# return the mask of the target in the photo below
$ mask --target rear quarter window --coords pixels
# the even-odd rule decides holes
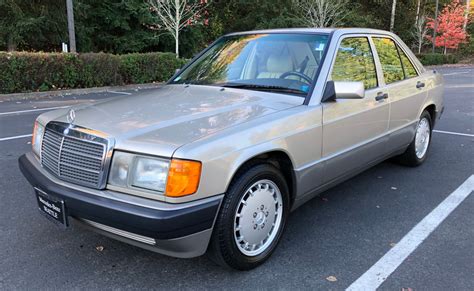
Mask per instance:
[[[400,56],[405,74],[405,78],[410,78],[418,76],[418,75],[413,65],[406,54],[404,52],[399,46],[397,46]]]
[[[375,37],[373,40],[379,57],[383,72],[385,83],[388,84],[399,81],[403,80],[405,78],[403,69],[399,54],[396,45],[392,39],[388,38]]]

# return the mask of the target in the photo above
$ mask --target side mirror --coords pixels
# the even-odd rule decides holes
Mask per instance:
[[[337,99],[363,99],[365,96],[365,88],[363,82],[354,82],[332,81],[328,81],[323,95],[322,102],[329,101]]]

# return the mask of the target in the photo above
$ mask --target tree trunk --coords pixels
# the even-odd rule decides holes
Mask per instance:
[[[75,28],[74,19],[73,6],[73,2],[72,0],[68,0],[66,1],[67,11],[68,32],[69,38],[69,52],[75,53],[76,51],[76,47]]]
[[[415,25],[419,24],[418,23],[419,16],[420,10],[420,8],[421,0],[417,0],[417,8],[416,12]]]
[[[177,26],[175,29],[175,50],[176,58],[179,58],[179,31]]]
[[[11,52],[16,51],[17,45],[18,44],[14,41],[14,37],[11,35],[9,35],[7,44],[7,48],[8,52]]]
[[[469,17],[470,4],[470,0],[466,0],[466,10],[464,18],[463,30],[466,31],[468,21]]]
[[[396,9],[396,5],[397,1],[395,0],[393,0],[392,3],[391,17],[390,22],[390,31],[393,32],[395,17]]]
[[[432,53],[435,53],[436,39],[437,34],[438,20],[438,8],[439,0],[436,0],[435,9],[434,25],[432,41]]]
[[[176,58],[179,58],[179,28],[181,21],[180,9],[180,4],[181,4],[179,0],[175,0],[175,35],[174,33],[175,41],[175,52]]]

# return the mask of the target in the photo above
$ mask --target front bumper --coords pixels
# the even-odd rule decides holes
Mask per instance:
[[[178,204],[173,204],[151,200],[106,190],[101,191],[70,184],[57,179],[44,170],[31,152],[19,157],[19,165],[23,174],[32,186],[63,200],[66,206],[66,214],[74,221],[113,238],[167,255],[186,258],[202,255],[206,251],[212,232],[213,226],[223,195],[219,195],[193,202]]]

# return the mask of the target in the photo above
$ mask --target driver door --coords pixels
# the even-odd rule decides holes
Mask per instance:
[[[362,81],[365,86],[365,97],[361,99],[339,99],[323,103],[323,145],[322,154],[325,165],[323,181],[328,183],[348,175],[372,163],[385,154],[389,121],[389,106],[387,91],[379,87],[378,83],[376,59],[374,58],[373,45],[367,36],[350,36],[340,40],[338,51],[334,60],[330,78],[334,81]]]

